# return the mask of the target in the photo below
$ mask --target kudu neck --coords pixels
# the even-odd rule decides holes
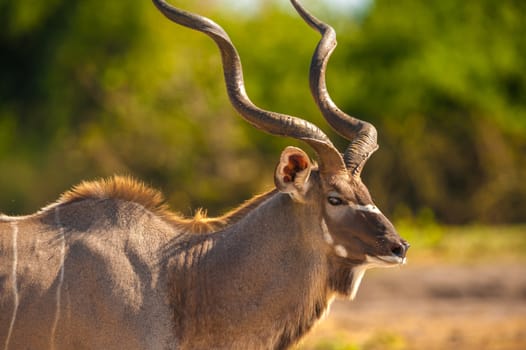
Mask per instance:
[[[182,311],[176,313],[176,323],[182,327],[181,339],[198,339],[202,337],[214,337],[219,347],[232,339],[248,340],[247,334],[261,334],[261,344],[253,344],[252,348],[280,348],[293,342],[310,328],[321,316],[326,309],[330,297],[328,287],[329,274],[325,255],[316,249],[316,240],[322,240],[317,221],[320,214],[307,205],[295,203],[287,194],[275,193],[240,220],[222,231],[208,235],[193,251],[184,253],[185,257],[175,258],[171,273],[174,279],[171,286],[175,307]],[[189,287],[197,293],[184,293]],[[222,329],[225,334],[216,334],[216,329]],[[279,339],[271,338],[280,333]]]

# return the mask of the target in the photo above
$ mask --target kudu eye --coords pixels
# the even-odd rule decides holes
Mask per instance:
[[[342,205],[344,204],[344,200],[339,197],[331,196],[329,196],[328,199],[328,203],[334,206]]]

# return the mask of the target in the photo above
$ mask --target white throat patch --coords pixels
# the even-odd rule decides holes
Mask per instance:
[[[366,255],[366,259],[364,263],[355,267],[352,269],[353,279],[351,284],[351,288],[350,299],[353,300],[356,296],[357,292],[359,288],[366,270],[376,267],[393,267],[402,265],[406,263],[406,258],[383,257],[379,258]]]
[[[360,286],[365,273],[368,268],[371,268],[367,264],[363,264],[356,267],[352,269],[352,274],[353,274],[352,278],[350,298],[352,300],[354,300],[356,296],[358,290]]]

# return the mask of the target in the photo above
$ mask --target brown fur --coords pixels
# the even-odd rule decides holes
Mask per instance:
[[[139,204],[151,211],[163,216],[169,216],[173,215],[168,209],[160,192],[149,187],[142,182],[138,181],[128,176],[116,176],[96,181],[84,181],[74,187],[61,195],[57,202],[60,204],[64,204],[84,199],[106,199],[111,198],[134,202]]]
[[[161,218],[175,225],[183,231],[194,233],[208,233],[216,231],[226,226],[234,223],[271,196],[276,193],[275,189],[256,196],[221,216],[216,218],[208,218],[205,210],[201,209],[196,210],[195,215],[190,218],[186,218],[179,214],[172,211],[166,203],[164,197],[161,192],[148,186],[143,182],[137,180],[130,176],[122,176],[114,175],[113,177],[92,181],[84,181],[74,187],[70,190],[62,194],[56,203],[51,206],[65,204],[85,199],[115,199],[137,203]]]
[[[364,212],[357,216],[352,206],[330,207],[326,201],[327,195],[335,191],[334,186],[326,190],[320,173],[314,170],[308,177],[294,176],[304,182],[293,181],[290,194],[273,190],[255,197],[219,218],[207,218],[202,210],[192,218],[184,218],[170,211],[159,192],[129,177],[114,176],[108,179],[82,183],[62,195],[57,202],[43,209],[39,214],[16,218],[0,217],[0,289],[6,292],[0,294],[0,344],[10,344],[9,349],[22,348],[22,344],[31,344],[30,348],[83,349],[269,349],[285,349],[296,343],[320,319],[335,295],[351,296],[356,266],[363,276],[365,267],[359,257],[365,253],[371,256],[385,255],[392,243],[400,239],[393,230],[384,232],[380,242],[376,224],[372,230],[353,232],[354,227],[367,229],[372,219],[382,224],[383,216]],[[331,238],[345,247],[348,257],[340,257],[326,237],[322,222],[327,225]],[[355,201],[361,203],[370,197],[363,195]],[[354,199],[355,191],[341,196]],[[368,245],[360,245],[372,237],[375,241]],[[359,233],[360,241],[352,241]]]
[[[114,176],[108,179],[81,183],[62,195],[58,201],[34,215],[14,218],[0,215],[0,342],[5,349],[180,349],[285,349],[296,343],[322,316],[336,294],[353,297],[366,269],[381,264],[392,266],[403,261],[407,244],[399,237],[391,223],[374,206],[365,185],[347,172],[343,159],[321,131],[314,126],[285,115],[283,120],[267,115],[260,127],[274,134],[289,135],[307,142],[316,150],[322,161],[319,172],[311,163],[306,153],[298,148],[288,146],[282,154],[274,177],[277,188],[256,197],[218,218],[207,218],[204,210],[198,210],[193,218],[185,218],[171,211],[159,192],[129,177]],[[241,77],[235,49],[228,45],[228,38],[214,23],[173,9],[163,1],[154,0],[156,6],[171,19],[185,17],[179,23],[204,32],[213,38],[221,49],[227,85],[234,107],[254,125],[258,114],[247,101],[241,80],[235,82],[231,79]],[[334,204],[330,197],[339,198],[339,204]],[[250,119],[246,115],[247,107],[252,110]],[[354,172],[358,176],[363,160]]]

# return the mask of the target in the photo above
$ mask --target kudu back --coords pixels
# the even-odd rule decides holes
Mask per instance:
[[[246,94],[240,60],[235,48],[222,28],[211,20],[173,7],[162,0],[154,0],[154,4],[170,20],[208,35],[215,41],[221,53],[227,91],[232,104],[242,117],[256,127],[269,133],[302,140],[316,152],[318,162],[314,164],[303,150],[289,146],[282,152],[274,175],[275,189],[256,197],[219,218],[182,218],[172,213],[163,202],[161,194],[130,178],[116,176],[110,179],[82,183],[64,194],[53,204],[32,215],[17,217],[0,216],[0,348],[16,349],[284,349],[296,343],[327,311],[334,297],[354,298],[365,271],[370,267],[397,266],[404,263],[408,244],[400,238],[393,226],[374,204],[360,176],[364,163],[377,148],[375,128],[370,124],[345,114],[330,100],[325,84],[325,68],[336,43],[333,29],[310,14],[296,0],[290,0],[302,18],[323,36],[312,57],[310,84],[314,99],[327,122],[351,143],[342,155],[318,127],[300,118],[264,110],[254,105]]]

